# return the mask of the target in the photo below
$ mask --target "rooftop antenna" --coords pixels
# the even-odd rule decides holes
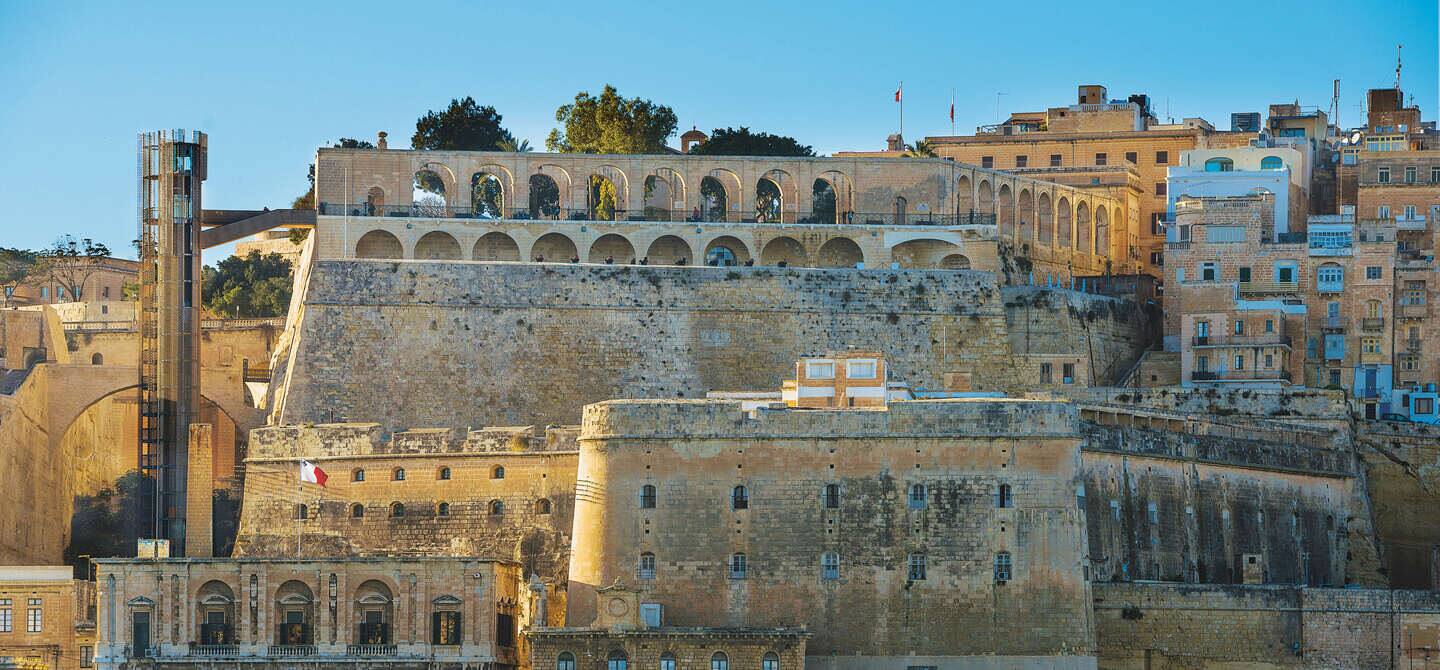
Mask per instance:
[[[1334,79],[1333,83],[1332,100],[1329,112],[1332,124],[1338,128],[1342,127],[1339,120],[1340,102],[1340,79]]]
[[[996,92],[996,111],[995,116],[997,124],[1003,121],[1000,116],[1000,97],[1009,94],[1002,92]]]
[[[1395,88],[1398,92],[1401,88],[1402,52],[1403,48],[1403,44],[1397,44],[1397,58],[1396,73]]]

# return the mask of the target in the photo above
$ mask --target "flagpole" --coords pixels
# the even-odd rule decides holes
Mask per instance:
[[[897,98],[899,103],[899,134],[903,140],[903,79],[899,85]]]
[[[952,136],[956,135],[955,134],[955,90],[956,89],[952,88],[952,97],[950,109],[950,118],[952,129]]]

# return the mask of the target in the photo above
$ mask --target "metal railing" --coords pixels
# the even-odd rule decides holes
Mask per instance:
[[[1273,369],[1271,370],[1243,370],[1209,371],[1195,370],[1190,373],[1191,381],[1291,381],[1290,371],[1283,369]]]
[[[1298,290],[1298,282],[1282,282],[1263,280],[1258,281],[1239,282],[1239,291],[1243,294],[1295,294]]]
[[[1201,347],[1246,346],[1291,346],[1291,338],[1285,335],[1272,333],[1252,336],[1235,335],[1207,336],[1196,336],[1192,338],[1192,345]]]
[[[1403,318],[1425,318],[1428,314],[1428,309],[1427,304],[1401,304],[1399,310],[1399,316]]]
[[[1383,330],[1385,321],[1383,317],[1367,317],[1362,319],[1362,330],[1369,331],[1379,331]]]
[[[787,212],[764,218],[755,212],[733,212],[668,210],[649,208],[632,210],[620,209],[598,211],[592,208],[565,208],[557,207],[501,209],[414,204],[410,205],[355,205],[320,203],[317,208],[319,214],[330,216],[359,216],[401,218],[444,218],[507,221],[647,222],[798,224],[882,225],[893,226],[918,225],[933,226],[996,225],[996,214],[974,211],[944,213],[932,212],[866,212],[842,211],[833,216],[811,213],[801,217]]]
[[[1327,316],[1322,326],[1323,328],[1344,330],[1344,323],[1342,317],[1336,316]]]

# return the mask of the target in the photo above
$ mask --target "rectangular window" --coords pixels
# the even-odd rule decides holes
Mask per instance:
[[[848,361],[846,371],[847,378],[856,379],[875,379],[877,375],[877,362],[873,359],[860,359]]]
[[[11,601],[10,599],[0,599],[0,633],[7,633],[12,632],[13,628]]]
[[[806,376],[810,379],[834,379],[834,363],[830,361],[809,361],[806,365]]]
[[[1366,278],[1373,280],[1382,278],[1382,266],[1366,266]]]
[[[1417,209],[1415,205],[1405,205],[1404,212],[1404,219],[1408,221],[1413,221],[1417,220]]]
[[[1391,209],[1389,205],[1381,205],[1377,207],[1377,218],[1382,219],[1387,219],[1391,218]],[[1380,242],[1384,240],[1376,240]]]
[[[1235,363],[1234,368],[1237,370],[1244,370],[1244,357],[1240,355],[1236,355],[1234,363]]]
[[[1410,184],[1414,184],[1417,180],[1417,168],[1412,166],[1405,168],[1405,183]]]
[[[1209,363],[1208,356],[1204,355],[1201,355],[1196,357],[1196,371],[1203,372],[1209,372]]]
[[[646,552],[641,554],[639,561],[637,572],[637,578],[642,579],[651,580],[655,579],[656,571],[655,558],[654,554]]]
[[[1377,171],[1377,182],[1383,184],[1390,183],[1390,171],[1388,167],[1380,167]]]
[[[48,298],[48,287],[42,286],[40,289],[40,299],[44,299]]]
[[[1106,166],[1108,158],[1106,153],[1095,153],[1095,166]]]
[[[1045,362],[1040,364],[1040,383],[1045,384],[1052,383],[1052,363]]]
[[[840,576],[840,558],[838,554],[834,553],[827,553],[822,555],[822,579],[827,580],[838,580]]]
[[[1251,281],[1251,267],[1239,267],[1238,270],[1239,281],[1243,282],[1247,282]]]
[[[1234,333],[1237,335],[1243,335],[1245,330],[1244,326],[1244,322],[1241,320],[1236,320],[1234,323]]]
[[[1265,354],[1265,369],[1273,369],[1274,365],[1273,360],[1273,355],[1269,354]]]
[[[1005,583],[1011,580],[1012,576],[1012,566],[1011,555],[1007,552],[1000,552],[996,554],[994,562],[994,580],[998,583]]]
[[[1138,156],[1137,152],[1125,152],[1124,156],[1126,161],[1131,164],[1138,164]]]
[[[1345,349],[1345,340],[1343,334],[1333,333],[1328,333],[1324,335],[1325,358],[1328,360],[1343,360]],[[1332,384],[1338,384],[1338,379],[1337,380]]]
[[[1418,397],[1413,398],[1414,408],[1412,414],[1417,415],[1427,415],[1434,414],[1434,399],[1429,397]]]
[[[80,649],[81,654],[80,667],[85,668],[89,668],[93,667],[93,646],[81,646]]]
[[[1275,280],[1280,283],[1287,284],[1296,282],[1296,267],[1292,265],[1280,265],[1275,268]]]
[[[1158,516],[1158,505],[1154,501],[1147,504],[1147,515],[1150,524],[1158,524],[1159,519]]]
[[[1015,168],[1024,168],[1028,167],[1028,156],[1024,155],[1018,155],[1015,159]]]
[[[441,646],[455,646],[460,644],[461,628],[461,613],[454,611],[440,611],[432,613],[432,627],[431,644]],[[505,631],[497,630],[497,637],[504,635]],[[507,616],[502,613],[501,617]],[[513,638],[513,628],[511,634]]]
[[[27,618],[27,632],[32,633],[43,632],[43,617],[42,600],[35,598],[28,599]]]
[[[1431,183],[1440,183],[1440,167],[1431,167],[1430,179]]]
[[[1049,162],[1051,167],[1060,167],[1062,164],[1062,154],[1051,154],[1049,158]]]
[[[1064,363],[1062,366],[1062,384],[1073,384],[1075,376],[1075,363]]]
[[[923,553],[910,553],[908,559],[908,579],[911,581],[922,581],[926,579],[927,568],[926,561],[926,555]]]
[[[110,296],[110,287],[105,285],[102,289],[102,298],[108,299]]]
[[[1111,499],[1110,502],[1110,507],[1113,521],[1119,521],[1121,517],[1120,506],[1118,500]]]
[[[1265,333],[1271,333],[1275,332],[1275,321],[1272,319],[1267,319],[1264,323]]]
[[[981,167],[989,169],[994,167],[994,156],[982,156],[981,161]]]
[[[1219,270],[1218,263],[1212,262],[1206,262],[1201,264],[1201,281],[1214,281],[1218,280]]]
[[[1151,215],[1151,234],[1157,236],[1164,235],[1164,212],[1153,212]]]
[[[731,556],[729,564],[729,579],[745,579],[747,576],[748,568],[746,555],[742,553],[736,553]]]
[[[838,484],[827,484],[824,489],[824,507],[828,509],[838,509],[840,506],[840,488]]]
[[[1158,165],[1168,165],[1168,151],[1157,151],[1155,154],[1155,163]]]
[[[1157,182],[1154,186],[1154,194],[1157,196],[1165,196],[1167,193],[1167,182]]]
[[[1364,353],[1377,354],[1381,352],[1380,338],[1366,337],[1368,338],[1362,338],[1362,350]]]

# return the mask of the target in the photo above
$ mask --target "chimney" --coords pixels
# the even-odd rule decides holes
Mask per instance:
[[[388,133],[384,131],[380,131],[377,135],[377,141],[376,145],[378,150],[386,150],[388,147],[387,139]]]

